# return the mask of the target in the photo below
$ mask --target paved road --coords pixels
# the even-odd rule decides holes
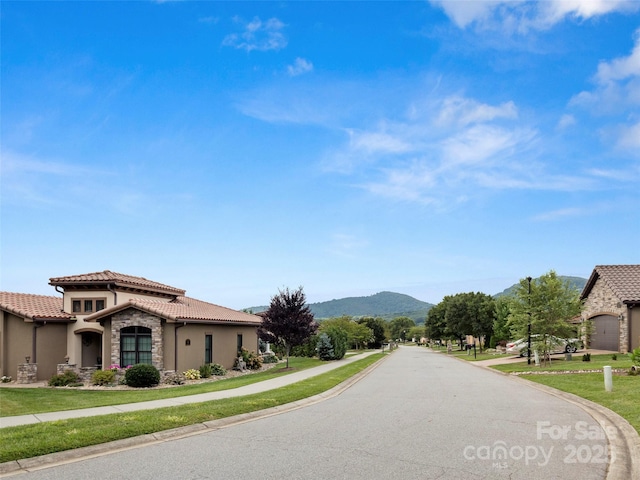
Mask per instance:
[[[360,381],[337,397],[300,409],[194,436],[115,453],[20,475],[21,479],[225,479],[471,479],[574,479],[589,480],[606,478],[606,443],[602,427],[578,407],[513,379],[422,348],[401,348]]]

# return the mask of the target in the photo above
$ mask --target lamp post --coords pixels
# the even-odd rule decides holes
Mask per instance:
[[[530,276],[526,278],[528,283],[528,330],[527,328],[528,334],[528,342],[527,340],[528,348],[527,354],[528,360],[528,365],[532,364],[531,363],[531,301],[530,297],[531,293],[531,282],[532,278]]]

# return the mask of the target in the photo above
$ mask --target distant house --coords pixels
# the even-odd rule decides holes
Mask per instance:
[[[590,348],[615,351],[626,353],[640,346],[640,265],[601,265],[595,267],[581,294],[581,298],[584,303],[582,314],[582,321],[591,320],[594,326],[590,344]]]
[[[35,381],[48,380],[57,370],[57,365],[66,363],[82,368],[99,368],[116,364],[122,366],[144,363],[152,364],[162,371],[183,371],[209,363],[218,363],[227,368],[232,367],[238,351],[243,346],[249,350],[258,351],[257,328],[262,322],[261,317],[187,297],[183,290],[139,277],[107,271],[51,278],[50,283],[62,297],[5,292],[0,292],[0,374]]]

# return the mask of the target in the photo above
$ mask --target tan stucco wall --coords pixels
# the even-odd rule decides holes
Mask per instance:
[[[17,377],[17,367],[19,363],[24,363],[27,355],[31,356],[32,352],[32,332],[33,324],[24,322],[23,318],[14,315],[6,312],[2,311],[2,322],[0,361],[0,374],[12,377],[15,381]]]
[[[237,354],[237,334],[243,334],[243,345],[247,350],[257,352],[258,346],[257,327],[247,326],[192,324],[188,324],[178,328],[178,365],[177,372],[183,372],[192,368],[196,369],[204,364],[205,352],[205,335],[211,334],[213,338],[213,363],[217,363],[228,369],[233,367]],[[165,335],[166,369],[174,369],[174,346],[175,342],[174,338],[175,324],[165,327]],[[189,341],[190,345],[185,344]]]
[[[67,324],[52,323],[48,323],[43,326],[39,327],[36,332],[37,338],[36,344],[38,372],[37,380],[48,380],[55,374],[57,365],[65,362],[65,357],[67,349]]]

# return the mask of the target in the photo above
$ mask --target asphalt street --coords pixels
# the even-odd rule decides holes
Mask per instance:
[[[353,386],[336,397],[298,409],[201,434],[117,452],[18,475],[22,479],[230,479],[495,479],[530,480],[571,479],[592,480],[605,478],[609,451],[603,427],[579,407],[510,377],[489,371],[423,348],[409,347],[399,349]]]

